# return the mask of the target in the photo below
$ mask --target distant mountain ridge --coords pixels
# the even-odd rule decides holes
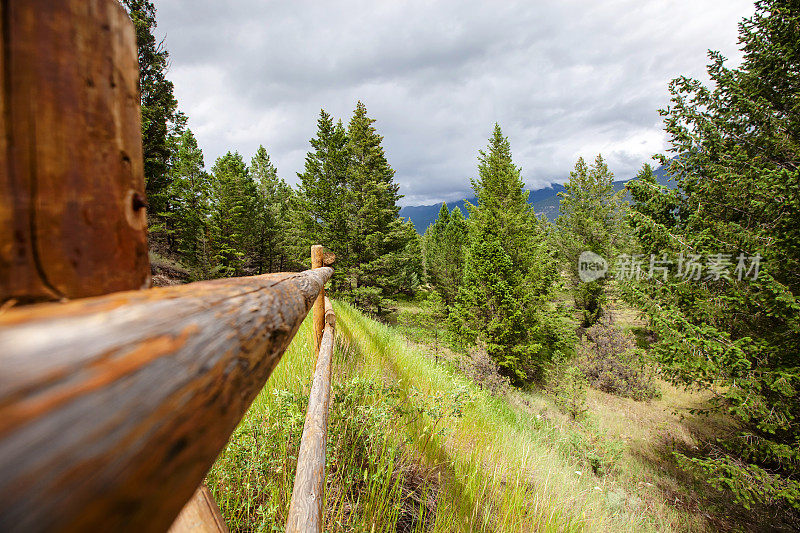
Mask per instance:
[[[565,191],[564,185],[555,183],[547,187],[530,192],[528,200],[537,215],[545,215],[548,220],[552,222],[556,219],[559,213],[560,199],[557,193]],[[436,220],[442,204],[438,203],[432,205],[408,206],[401,208],[400,217],[411,219],[419,233],[423,234],[430,224]],[[675,182],[669,180],[669,175],[666,167],[662,166],[653,171],[659,184],[669,188],[676,188]],[[467,200],[464,199],[447,203],[448,209],[452,210],[457,206],[467,218],[469,214],[465,205],[467,201],[474,205],[478,202],[474,197]],[[619,191],[624,189],[625,184],[633,178],[614,182],[614,190]]]

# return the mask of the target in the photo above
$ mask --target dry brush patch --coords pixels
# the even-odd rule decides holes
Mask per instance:
[[[636,347],[634,336],[609,324],[599,323],[585,330],[583,338],[577,346],[577,363],[593,388],[637,400],[648,400],[658,396],[659,392],[654,383],[655,373],[654,366],[644,350]]]

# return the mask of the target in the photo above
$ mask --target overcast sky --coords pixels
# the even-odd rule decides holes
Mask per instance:
[[[578,156],[592,158],[601,151],[618,179],[627,179],[653,154],[666,148],[658,110],[668,102],[667,82],[678,75],[704,76],[708,48],[715,49],[737,62],[737,22],[754,11],[751,0],[666,0],[440,1],[360,1],[156,0],[159,33],[171,55],[170,79],[175,83],[175,93],[204,152],[207,167],[228,150],[238,150],[248,161],[261,143],[266,147],[283,178],[295,184],[321,107],[346,123],[360,98],[374,119],[407,206],[470,197],[469,178],[475,176],[477,151],[485,146],[494,121],[501,124],[529,189],[564,181]]]

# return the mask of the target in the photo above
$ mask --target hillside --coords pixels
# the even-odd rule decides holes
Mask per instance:
[[[557,194],[565,190],[562,184],[555,183],[547,187],[531,191],[528,200],[537,215],[543,215],[551,222],[557,218],[560,199]],[[400,216],[411,220],[419,233],[423,234],[429,225],[434,222],[441,207],[441,203],[436,204],[404,207],[400,209]],[[670,180],[666,167],[662,166],[653,171],[661,185],[671,188],[677,187],[675,182]],[[460,200],[447,203],[449,209],[459,208],[467,218],[468,212],[465,205],[467,201],[473,204],[477,201],[474,197],[467,200]],[[631,178],[614,182],[615,191],[620,191]]]
[[[745,524],[759,517],[735,516],[722,497],[687,484],[675,466],[671,450],[698,445],[697,435],[705,431],[725,431],[726,420],[691,413],[689,407],[704,407],[710,395],[683,391],[659,380],[660,397],[643,403],[590,389],[587,396],[591,414],[577,421],[563,414],[549,393],[511,389],[474,354],[459,354],[432,340],[437,330],[405,325],[408,317],[426,312],[416,301],[402,305],[399,326],[392,327],[374,321],[346,304],[336,302],[338,337],[334,359],[325,514],[326,531],[576,531],[697,531],[730,530],[732,519]],[[232,531],[260,531],[285,521],[314,361],[308,319],[209,474],[208,482]],[[615,314],[621,326],[635,329],[640,321],[628,309],[617,307]],[[763,530],[754,522],[752,531]]]

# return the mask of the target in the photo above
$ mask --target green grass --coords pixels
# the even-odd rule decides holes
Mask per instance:
[[[375,322],[347,305],[335,303],[338,338],[334,358],[334,395],[330,414],[325,512],[326,531],[662,531],[706,529],[703,517],[669,504],[656,482],[658,468],[632,454],[623,436],[635,429],[635,422],[619,421],[608,408],[578,424],[560,415],[546,396],[515,391],[503,397],[491,395],[448,365],[438,364],[427,350],[411,343],[395,329]],[[208,483],[232,531],[282,531],[288,508],[313,364],[307,321],[208,475]],[[607,402],[592,395],[590,401]]]

